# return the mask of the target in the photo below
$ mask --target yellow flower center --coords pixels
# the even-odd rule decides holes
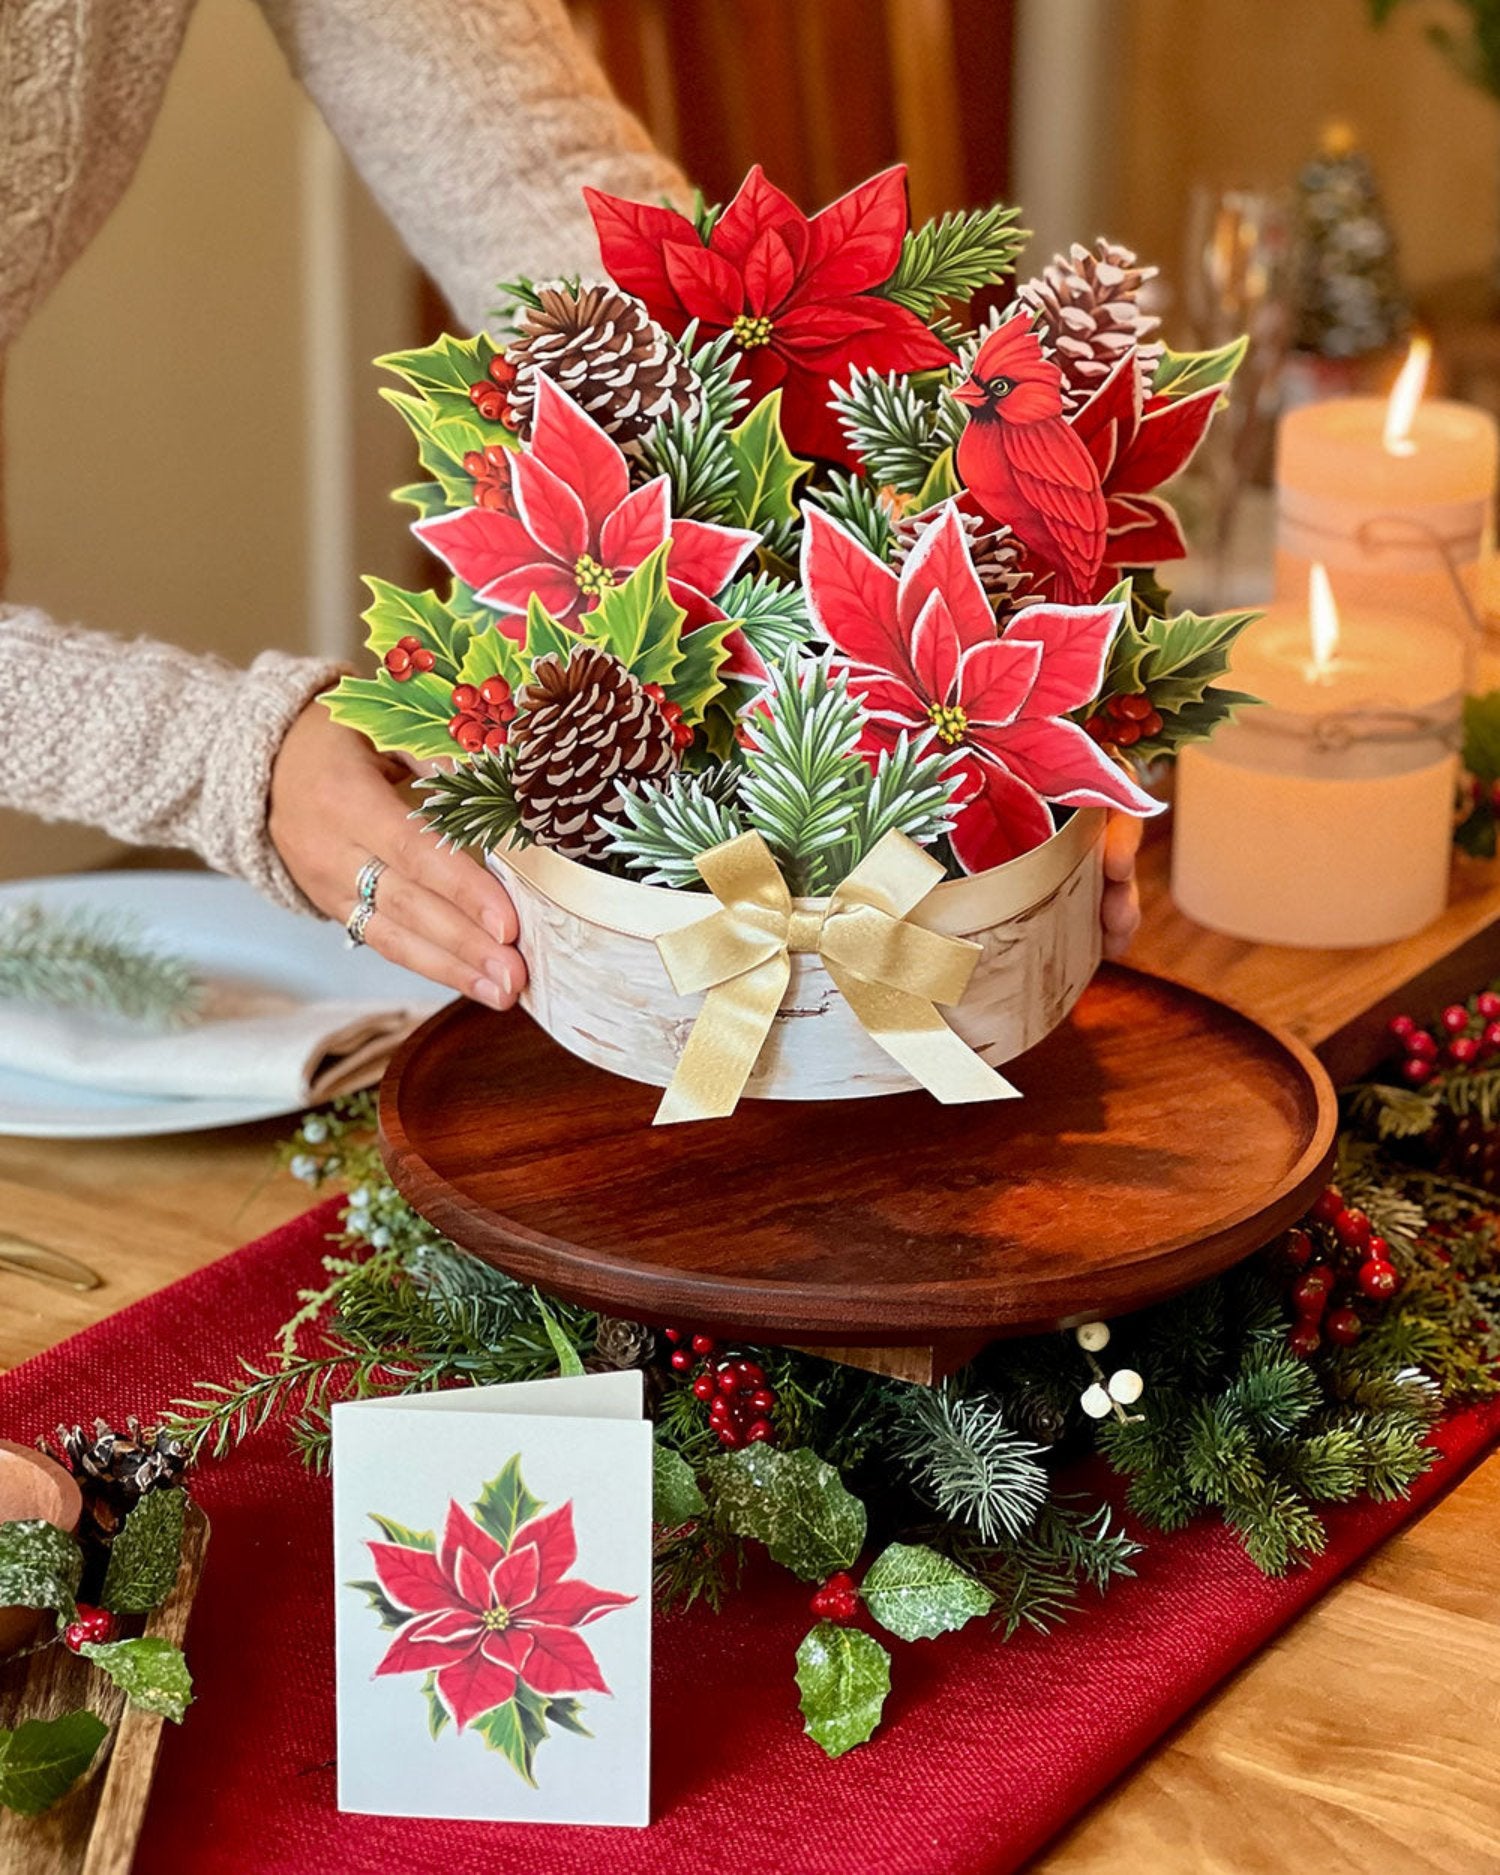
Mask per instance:
[[[731,331],[738,345],[744,350],[755,349],[770,342],[773,326],[771,319],[764,315],[753,316],[748,314],[740,314],[732,321]]]
[[[956,747],[966,739],[968,723],[967,715],[961,706],[935,703],[929,707],[928,715],[936,729],[938,740],[948,747]]]
[[[597,598],[617,584],[614,573],[595,559],[592,555],[584,553],[576,561],[574,571],[575,582],[580,593],[585,596]]]
[[[510,1622],[510,1612],[505,1606],[496,1604],[484,1612],[481,1618],[481,1627],[490,1632],[499,1632],[507,1629]]]

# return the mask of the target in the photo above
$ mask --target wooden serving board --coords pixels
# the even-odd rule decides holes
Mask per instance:
[[[88,1772],[60,1802],[39,1816],[25,1817],[0,1807],[0,1871],[16,1875],[129,1875],[150,1792],[163,1719],[127,1705],[124,1694],[86,1660],[55,1644],[30,1655],[0,1661],[0,1724],[10,1728],[30,1718],[48,1719],[86,1706],[111,1728]],[[119,1637],[140,1633],[162,1637],[182,1646],[210,1531],[203,1512],[190,1501],[186,1512],[183,1549],[176,1582],[169,1599],[148,1618],[122,1619]]]
[[[1130,1311],[1188,1287],[1242,1259],[1299,1216],[1325,1179],[1336,1135],[1336,1097],[1327,1076],[1304,1046],[1183,985],[1106,965],[1065,1025],[1006,1069],[1025,1099],[946,1109],[924,1093],[826,1104],[745,1100],[729,1120],[652,1128],[659,1091],[611,1076],[566,1054],[520,1012],[500,1017],[467,1003],[450,1005],[417,1030],[394,1059],[380,1093],[382,1146],[393,1181],[418,1210],[455,1241],[518,1277],[574,1301],[654,1324],[682,1323],[842,1353],[911,1378],[932,1378],[988,1340]],[[868,1351],[916,1348],[931,1359],[873,1358]]]

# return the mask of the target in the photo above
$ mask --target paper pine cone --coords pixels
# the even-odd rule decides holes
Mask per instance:
[[[619,813],[622,792],[641,782],[663,776],[677,765],[673,728],[662,709],[623,663],[604,650],[584,644],[574,647],[566,664],[554,653],[537,659],[532,678],[515,696],[520,713],[511,727],[512,779],[521,828],[537,842],[578,861],[602,858],[608,837],[598,823]]]
[[[1011,610],[1025,597],[1031,585],[1021,544],[1008,526],[988,527],[980,516],[960,510],[958,518],[967,536],[970,555],[981,584],[993,605],[1003,614]],[[942,509],[935,508],[900,518],[893,527],[892,565],[899,574],[923,534],[941,515]]]
[[[1070,414],[1087,402],[1127,351],[1137,348],[1147,385],[1164,348],[1153,339],[1161,320],[1141,310],[1141,289],[1156,276],[1157,268],[1140,266],[1131,250],[1101,238],[1091,250],[1075,242],[1067,255],[1057,255],[1040,275],[1019,287],[1017,300],[1040,317],[1042,339],[1062,372],[1065,413]]]
[[[701,383],[683,352],[637,298],[607,283],[583,282],[576,293],[562,282],[537,287],[540,307],[526,309],[521,333],[507,348],[507,358],[517,367],[517,378],[506,394],[521,438],[529,437],[535,399],[534,373],[541,370],[623,446],[645,435],[661,417],[674,413],[696,417],[701,403]]]

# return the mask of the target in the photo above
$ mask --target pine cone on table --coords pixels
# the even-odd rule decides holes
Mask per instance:
[[[1161,320],[1141,310],[1140,292],[1159,270],[1139,265],[1132,250],[1100,238],[1092,251],[1075,242],[1067,255],[1057,255],[1040,275],[1019,287],[1017,301],[1041,318],[1040,336],[1062,372],[1065,414],[1071,415],[1094,394],[1127,351],[1137,348],[1147,385],[1164,348],[1153,337]]]
[[[670,772],[677,764],[676,740],[665,711],[620,660],[596,646],[574,646],[566,663],[555,653],[537,659],[531,680],[514,697],[520,713],[510,728],[513,786],[522,829],[539,843],[578,861],[602,857],[608,837],[598,823],[619,813],[622,791]]]
[[[673,412],[696,416],[701,402],[701,382],[685,354],[666,331],[650,317],[641,301],[608,283],[583,282],[576,292],[561,282],[535,288],[540,306],[525,309],[521,334],[508,345],[506,355],[518,373],[507,395],[518,435],[528,438],[534,414],[536,371],[542,371],[623,446],[645,435],[660,418]]]
[[[116,1433],[104,1419],[95,1419],[92,1435],[79,1425],[57,1427],[55,1450],[45,1438],[37,1441],[39,1449],[58,1460],[75,1477],[82,1492],[92,1528],[102,1542],[108,1544],[130,1511],[150,1492],[180,1484],[187,1465],[187,1449],[179,1439],[161,1429],[144,1428],[133,1415],[127,1419],[125,1433]]]

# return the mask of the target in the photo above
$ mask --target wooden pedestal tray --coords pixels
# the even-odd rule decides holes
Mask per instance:
[[[1171,1295],[1239,1261],[1300,1215],[1325,1178],[1334,1145],[1337,1106],[1330,1080],[1306,1048],[1197,991],[1119,966],[1105,966],[1066,1024],[1005,1070],[1025,1099],[945,1109],[924,1093],[825,1104],[745,1100],[729,1120],[652,1128],[659,1090],[620,1079],[571,1057],[518,1012],[501,1017],[466,1003],[450,1005],[417,1030],[394,1059],[380,1091],[382,1149],[393,1180],[413,1205],[456,1243],[543,1290],[617,1315],[805,1347],[903,1377],[933,1381],[990,1340],[1120,1314]]]

